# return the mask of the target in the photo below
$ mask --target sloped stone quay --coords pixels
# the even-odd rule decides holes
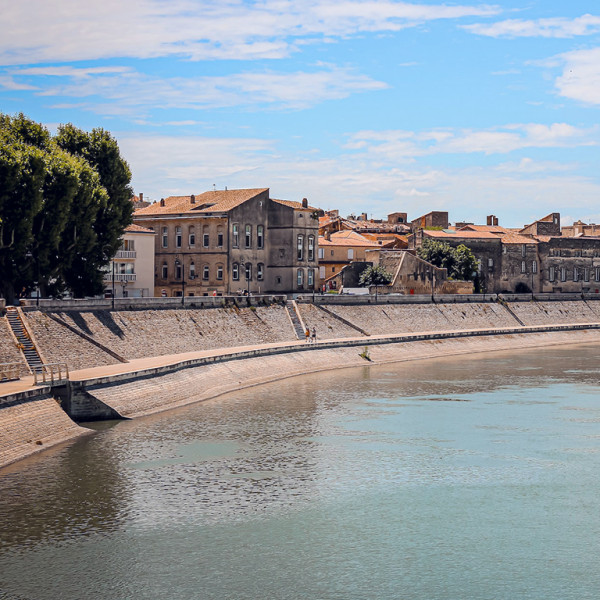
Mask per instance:
[[[592,319],[600,310],[600,303],[570,302],[564,306],[533,303],[510,308],[526,323],[529,319],[543,322],[538,325],[521,326],[500,304],[464,304],[460,306],[413,307],[365,306],[358,312],[355,307],[330,307],[328,312],[311,305],[300,305],[300,313],[307,326],[317,323],[321,338],[315,345],[296,340],[283,307],[246,312],[236,323],[254,332],[246,346],[239,346],[245,333],[237,331],[236,343],[227,348],[215,348],[219,335],[216,330],[209,345],[202,333],[204,320],[216,318],[222,326],[234,316],[212,313],[221,309],[164,313],[167,322],[178,329],[191,320],[196,326],[195,334],[204,339],[204,344],[193,343],[189,333],[186,342],[197,351],[159,356],[143,356],[139,343],[130,351],[125,334],[120,337],[119,355],[124,354],[122,360],[100,361],[91,366],[92,346],[86,338],[74,334],[73,353],[84,343],[91,350],[84,367],[71,372],[69,388],[36,388],[20,393],[16,386],[0,388],[0,467],[90,431],[72,422],[65,411],[79,420],[114,418],[134,418],[213,398],[225,393],[290,377],[335,369],[485,352],[510,351],[554,345],[600,343],[600,319]],[[84,325],[86,335],[96,343],[94,352],[104,353],[102,346],[113,353],[116,347],[108,333],[101,331],[100,319],[90,314],[80,316],[73,311],[69,316],[71,328]],[[59,352],[54,332],[45,343],[44,313],[37,312],[33,318],[35,335],[45,353]],[[416,315],[437,326],[424,333],[416,333]],[[123,329],[133,316],[113,314]],[[379,334],[392,319],[396,326],[387,335]],[[143,323],[145,317],[138,312],[134,319]],[[548,318],[555,318],[561,324],[547,324]],[[48,324],[50,332],[61,331]],[[146,322],[146,335],[150,335],[150,328]],[[496,320],[500,326],[489,327]],[[63,326],[50,319],[58,328]],[[582,315],[590,319],[584,323]]]

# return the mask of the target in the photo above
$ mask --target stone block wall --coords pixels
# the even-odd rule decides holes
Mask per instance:
[[[522,302],[508,303],[511,309],[525,325],[539,325],[565,323],[592,323],[600,321],[600,302],[596,301],[575,301],[548,301]]]
[[[0,363],[18,363],[22,365],[20,372],[21,376],[29,373],[29,371],[26,362],[22,353],[18,348],[15,340],[12,334],[6,317],[0,317]]]
[[[358,337],[362,335],[360,332],[332,316],[323,310],[311,304],[298,304],[298,309],[306,327],[310,329],[312,334],[313,329],[316,329],[317,339],[332,339]],[[326,308],[330,310],[331,306]]]

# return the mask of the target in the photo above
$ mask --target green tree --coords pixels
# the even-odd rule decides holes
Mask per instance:
[[[449,277],[454,279],[468,281],[475,281],[477,277],[478,263],[470,248],[462,244],[454,248],[446,242],[425,238],[422,244],[417,250],[417,255],[421,258],[438,267],[447,269]]]
[[[116,141],[105,130],[96,130],[88,134],[69,125],[61,127],[57,136],[53,138],[45,127],[21,115],[14,117],[0,114],[0,293],[10,302],[38,284],[44,293],[58,294],[67,289],[77,296],[98,294],[102,288],[102,269],[116,252],[123,230],[131,221],[132,206],[130,200],[132,193],[129,183],[131,176],[127,163],[121,158]]]
[[[393,276],[380,266],[369,266],[362,271],[359,280],[359,285],[362,287],[366,287],[384,285],[391,283]]]

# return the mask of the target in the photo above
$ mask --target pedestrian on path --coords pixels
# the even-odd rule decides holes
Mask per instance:
[[[306,343],[309,343],[310,341],[310,330],[307,328],[306,327],[305,334],[305,339]]]
[[[316,328],[314,327],[313,326],[312,335],[312,343],[316,343],[316,339],[317,335],[316,332]]]

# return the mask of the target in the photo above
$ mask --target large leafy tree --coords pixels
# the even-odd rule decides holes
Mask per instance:
[[[387,285],[392,281],[393,276],[380,266],[369,266],[362,271],[359,278],[359,286],[364,287]]]
[[[429,262],[438,267],[445,268],[448,270],[448,276],[454,279],[468,281],[475,281],[477,277],[478,262],[470,248],[461,243],[455,248],[446,242],[425,238],[422,244],[417,250],[417,255],[424,260]]]
[[[101,129],[88,134],[69,125],[61,127],[57,136],[51,136],[47,129],[22,115],[14,117],[0,115],[0,292],[10,303],[16,297],[31,290],[37,283],[44,294],[58,294],[68,289],[77,297],[98,294],[102,288],[102,269],[116,252],[123,230],[131,221],[131,205],[130,170],[120,155],[115,139]]]

